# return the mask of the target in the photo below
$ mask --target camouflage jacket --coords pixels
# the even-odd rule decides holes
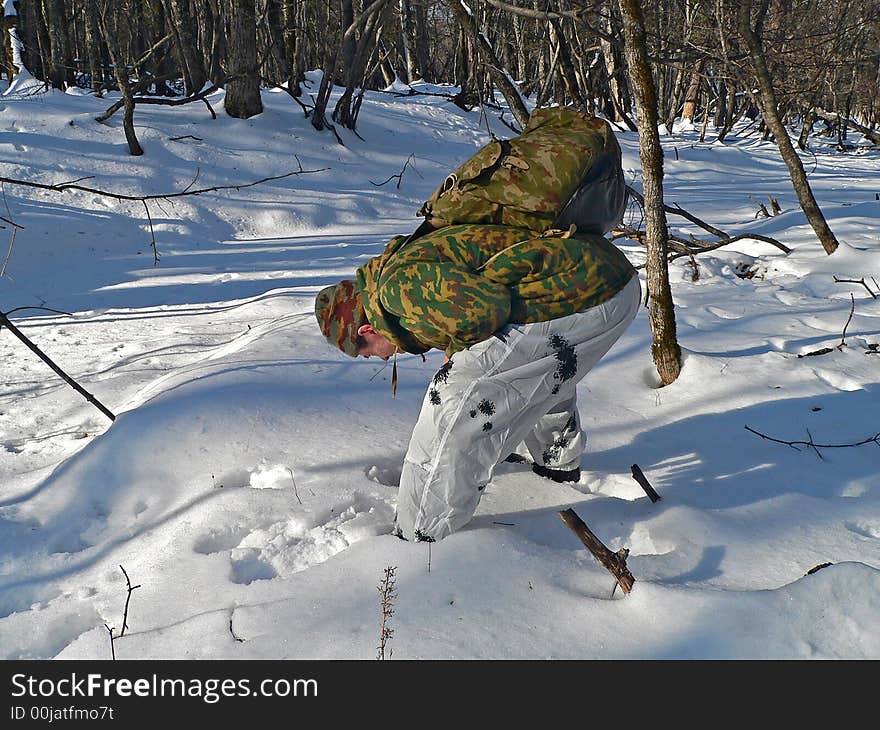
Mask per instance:
[[[579,234],[575,237],[540,237],[530,230],[499,225],[469,224],[444,227],[411,241],[401,235],[391,240],[382,254],[370,260],[356,272],[368,321],[383,336],[400,347],[401,351],[418,354],[436,347],[450,355],[484,340],[507,324],[528,323],[563,317],[604,302],[619,292],[636,272],[622,252],[601,235]]]

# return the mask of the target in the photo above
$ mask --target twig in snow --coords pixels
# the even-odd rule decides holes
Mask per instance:
[[[118,635],[115,634],[115,628],[111,628],[106,622],[104,625],[110,635],[111,655],[112,660],[116,660],[115,649],[115,641],[123,637],[127,628],[127,620],[129,605],[131,594],[134,590],[141,587],[140,585],[132,586],[128,575],[124,568],[120,565],[120,567],[126,579],[128,593],[125,604],[122,625],[122,629]]]
[[[119,566],[125,577],[127,585],[127,596],[124,609],[122,628],[121,632],[117,638],[124,636],[125,632],[128,627],[127,623],[127,619],[131,595],[134,590],[141,587],[142,585],[132,586],[128,575],[122,565]]]
[[[9,315],[16,312],[24,310],[37,310],[46,311],[54,313],[61,314],[68,316],[73,316],[73,314],[69,312],[64,311],[41,306],[20,306],[7,311],[5,314]]]
[[[299,496],[297,486],[294,475],[293,471],[290,467],[286,467],[290,475],[293,484],[295,495],[300,505],[304,504],[303,503]]]
[[[832,565],[833,563],[829,562],[825,562],[815,566],[806,572],[804,575],[810,575],[815,573],[824,568]]]
[[[53,185],[20,180],[0,176],[0,182],[59,192],[74,190],[96,194],[119,200],[137,201],[150,200],[163,200],[192,195],[197,195],[224,190],[239,190],[255,186],[264,183],[284,179],[292,176],[304,174],[311,174],[325,171],[330,168],[323,168],[308,170],[303,168],[301,162],[297,159],[300,169],[276,176],[269,176],[253,182],[238,184],[213,186],[196,190],[186,190],[178,192],[147,195],[128,195],[77,185],[75,181]]]
[[[371,180],[369,181],[375,186],[383,186],[392,180],[396,178],[397,180],[396,188],[399,189],[402,182],[402,176],[411,160],[414,160],[414,153],[411,152],[399,174],[389,176],[388,178],[381,183],[377,183]],[[413,169],[419,174],[418,172],[413,165]]]
[[[10,220],[0,215],[0,221],[1,221],[10,225],[17,229],[24,230],[25,227]]]
[[[380,631],[380,644],[378,648],[377,660],[384,660],[386,656],[386,649],[388,649],[388,659],[392,654],[392,650],[388,647],[388,643],[393,636],[394,630],[387,625],[394,614],[394,601],[397,597],[395,589],[395,577],[396,567],[389,566],[384,569],[383,578],[377,588],[381,596],[380,604],[382,613]]]
[[[13,226],[12,234],[8,250],[1,269],[0,270],[0,277],[5,276],[9,261],[11,257],[18,229],[23,229],[23,227],[11,220],[0,216],[0,220],[1,220]],[[0,193],[2,193],[3,200],[7,213],[10,217],[12,216],[6,196],[4,186],[0,183]]]
[[[683,256],[689,256],[693,259],[694,255],[716,249],[730,244],[742,239],[751,239],[769,243],[787,254],[791,252],[791,249],[772,237],[749,232],[732,236],[714,226],[709,224],[682,208],[677,203],[674,207],[664,204],[664,211],[683,217],[722,240],[714,242],[698,238],[692,235],[687,239],[673,235],[669,236],[670,247],[674,252],[670,257],[670,261]],[[633,226],[624,226],[612,231],[612,239],[624,237],[637,241],[642,245],[646,245],[646,232]],[[643,209],[644,203],[644,197],[628,184],[625,189],[639,204]]]
[[[626,595],[630,593],[633,587],[635,580],[625,563],[630,551],[626,548],[613,552],[607,548],[595,534],[590,530],[573,509],[569,508],[558,513],[565,524],[569,527],[593,555],[614,577]]]
[[[233,629],[233,624],[234,608],[230,613],[228,628],[231,635],[233,639],[237,642],[244,643],[245,639],[238,637],[235,633]]]
[[[633,478],[637,481],[642,488],[654,504],[661,499],[660,495],[655,491],[645,476],[638,464],[632,464],[631,469]]]
[[[110,636],[111,655],[111,659],[115,661],[116,658],[115,653],[115,646],[114,641],[115,643],[114,629],[110,627],[105,623],[104,625],[107,630]]]
[[[0,330],[4,326],[11,332],[63,379],[112,421],[117,417],[90,393],[81,386],[71,377],[56,364],[38,347],[32,342],[10,321],[5,313],[0,312]]]
[[[875,299],[877,299],[877,294],[874,293],[865,281],[864,276],[861,280],[847,279],[841,279],[834,275],[833,280],[837,283],[851,283],[860,284],[865,287],[869,294]],[[872,276],[872,281],[877,285],[876,280],[875,282]]]
[[[146,199],[142,202],[146,213],[151,236],[151,245],[154,255],[154,265],[158,264],[160,256],[159,256],[155,234],[152,219]]]
[[[788,441],[771,437],[745,425],[744,428],[752,433],[759,436],[763,439],[789,446],[795,450],[800,451],[799,446],[805,446],[817,450],[820,448],[840,448],[855,447],[871,443],[880,446],[880,432],[873,435],[858,442],[842,444],[823,444],[815,443],[808,431],[810,437],[810,441]]]
[[[146,201],[157,201],[166,200],[170,201],[175,198],[225,190],[240,190],[269,182],[283,179],[297,175],[317,173],[329,169],[323,168],[308,170],[304,169],[299,158],[295,156],[300,169],[276,176],[271,176],[249,183],[215,186],[193,190],[189,189],[195,181],[179,192],[147,195],[129,195],[78,185],[79,181],[90,178],[82,178],[69,182],[54,185],[34,182],[4,177],[0,177],[0,184],[5,183],[57,192],[64,192],[68,190],[75,190],[104,196],[112,199],[130,201],[138,201],[144,204],[146,211],[152,239],[152,247],[154,251],[154,264],[158,262],[159,257],[156,245],[156,240],[152,222]],[[198,179],[198,170],[194,179]]]
[[[848,319],[844,326],[840,343],[833,348],[831,347],[826,347],[813,351],[807,353],[799,354],[798,358],[823,355],[833,352],[835,349],[840,350],[846,345],[845,338],[845,334],[854,314],[854,297],[851,293],[851,307]]]
[[[837,345],[837,349],[840,349],[846,345],[845,341],[845,337],[846,331],[852,319],[854,312],[854,296],[851,292],[851,309],[846,323],[844,326],[842,334],[841,342]]]

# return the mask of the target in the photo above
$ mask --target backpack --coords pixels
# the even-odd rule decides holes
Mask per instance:
[[[575,224],[577,231],[604,234],[621,222],[626,206],[627,193],[621,162],[621,150],[609,122],[568,107],[537,109],[521,134],[509,140],[492,140],[446,178],[443,183],[421,207],[417,214],[425,217],[425,225],[436,228],[463,223],[485,223],[509,225],[543,233],[551,229],[568,229]]]

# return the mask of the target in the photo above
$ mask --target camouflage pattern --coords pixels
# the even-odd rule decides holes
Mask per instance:
[[[564,107],[535,110],[521,135],[505,142],[493,140],[452,173],[418,212],[436,228],[458,223],[488,223],[509,225],[541,233],[553,226],[562,209],[577,189],[598,155],[610,151],[620,160],[621,151],[612,129],[607,121]]]
[[[357,330],[362,325],[368,323],[364,310],[361,293],[355,282],[351,280],[343,280],[337,285],[324,288],[318,295],[315,302],[315,313],[322,333],[332,345],[351,357],[358,357],[357,339]]]
[[[392,239],[383,253],[357,270],[357,284],[362,293],[365,315],[376,331],[408,353],[421,353],[436,347],[451,355],[486,339],[508,323],[530,323],[563,317],[609,300],[627,284],[636,271],[622,252],[602,236],[593,234],[536,236],[531,230],[497,225],[456,225],[438,230],[411,241],[402,236]]]

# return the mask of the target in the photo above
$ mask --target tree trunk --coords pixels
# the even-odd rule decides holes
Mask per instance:
[[[415,0],[413,17],[414,21],[414,47],[417,67],[420,78],[424,81],[432,82],[436,78],[430,63],[429,46],[429,33],[425,0]]]
[[[647,241],[647,278],[649,319],[653,335],[652,356],[662,383],[667,386],[677,378],[681,370],[681,352],[677,341],[674,306],[668,273],[668,232],[663,200],[663,155],[658,132],[658,111],[656,93],[647,54],[643,14],[639,0],[619,0],[622,17],[629,82],[636,99],[640,156],[643,173],[643,186]]]
[[[17,16],[11,15],[3,17],[0,27],[0,32],[2,32],[3,58],[2,66],[7,79],[10,85],[21,68],[15,63],[13,48],[13,36],[17,21]]]
[[[197,32],[189,0],[163,0],[166,4],[166,10],[177,39],[176,48],[184,79],[185,93],[189,95],[198,93],[204,86],[208,79],[204,63],[200,52],[197,46]]]
[[[124,19],[120,18],[120,12],[118,7],[111,8],[109,3],[104,3],[100,17],[100,23],[102,32],[105,39],[118,86],[123,97],[124,106],[123,127],[131,156],[139,156],[145,154],[137,138],[134,127],[134,116],[135,104],[124,57],[122,51],[127,40],[128,28]]]
[[[84,12],[84,22],[85,41],[91,85],[94,92],[100,95],[104,87],[104,76],[103,55],[101,47],[101,37],[97,13],[97,0],[85,0],[83,8]]]
[[[417,74],[414,67],[415,61],[414,43],[413,35],[411,31],[413,23],[413,15],[410,0],[399,0],[399,7],[401,31],[401,45],[403,56],[403,81],[408,84],[412,83]]]
[[[62,90],[74,84],[72,67],[68,68],[72,63],[70,57],[66,29],[64,9],[63,3],[58,0],[42,0],[43,16],[45,20],[49,40],[50,60],[48,68],[48,79],[53,88]]]
[[[356,122],[359,103],[354,100],[354,89],[363,83],[368,63],[378,45],[378,32],[381,25],[381,19],[386,7],[381,4],[382,0],[368,1],[364,8],[364,13],[370,13],[357,40],[354,51],[349,63],[344,69],[345,79],[345,88],[334,109],[332,119],[350,130],[356,130]],[[343,40],[343,49],[347,45]]]
[[[263,108],[260,92],[260,79],[257,67],[256,18],[256,0],[230,0],[230,33],[228,46],[229,54],[228,65],[229,71],[225,89],[225,110],[228,115],[237,118],[246,119],[261,113]]]
[[[305,41],[305,29],[297,25],[303,21],[303,10],[301,0],[284,0],[283,5],[284,39],[286,74],[286,79],[290,93],[295,97],[301,96],[302,92],[301,85],[305,78],[304,65],[301,61],[303,48]]]
[[[341,58],[344,72],[353,65],[357,47],[357,36],[353,33],[347,33],[354,22],[354,17],[353,0],[342,0],[341,5],[341,28],[343,35],[341,53]]]
[[[788,170],[801,207],[827,254],[833,253],[839,245],[814,197],[802,163],[778,114],[776,97],[769,71],[765,59],[761,40],[762,22],[769,0],[761,0],[758,11],[757,28],[753,27],[751,17],[752,0],[740,0],[738,11],[738,28],[747,46],[753,71],[757,79],[762,116],[769,130],[773,135]]]
[[[561,24],[558,20],[552,19],[550,23],[550,38],[558,43],[560,70],[560,74],[568,93],[575,105],[584,110],[587,105],[576,75],[569,44],[564,35]]]
[[[271,63],[269,68],[261,74],[258,70],[258,76],[266,78],[274,84],[283,79],[286,74],[286,63],[285,44],[283,32],[283,0],[266,0],[266,12],[265,23],[268,35],[267,41],[271,47]],[[260,49],[259,53],[266,53]]]
[[[474,38],[494,84],[501,92],[508,104],[510,110],[521,128],[525,127],[530,116],[521,95],[515,84],[498,59],[493,48],[485,34],[479,31],[475,20],[462,0],[446,0],[446,3],[456,18],[465,35]]]
[[[611,107],[605,109],[606,115],[615,122],[623,121],[626,114],[631,111],[629,104],[629,96],[622,87],[621,76],[620,50],[618,46],[607,39],[609,37],[617,39],[620,35],[619,29],[615,27],[615,21],[618,20],[614,12],[616,2],[610,1],[607,5],[607,20],[603,22],[603,29],[605,37],[600,38],[600,46],[608,81],[608,101]]]
[[[702,75],[705,59],[701,58],[695,63],[691,73],[690,82],[686,94],[682,114],[682,122],[692,122],[696,114],[702,80]]]

